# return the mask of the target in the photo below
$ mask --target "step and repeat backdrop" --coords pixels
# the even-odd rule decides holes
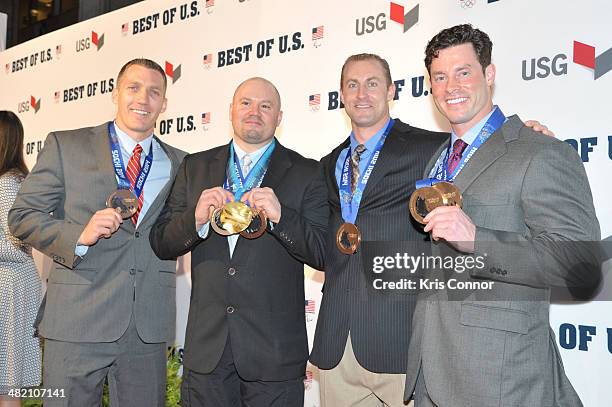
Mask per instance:
[[[281,94],[284,114],[277,136],[283,144],[315,159],[322,157],[350,134],[350,124],[339,101],[339,71],[347,55],[372,51],[388,59],[397,91],[391,114],[415,126],[436,130],[448,130],[430,99],[430,86],[423,62],[425,46],[429,38],[447,26],[468,22],[488,33],[494,42],[493,61],[497,67],[495,102],[507,113],[543,122],[574,147],[583,160],[591,184],[603,238],[612,235],[610,176],[612,172],[612,129],[609,98],[612,87],[612,4],[604,0],[588,0],[580,2],[501,0],[369,0],[332,1],[324,0],[149,0],[49,34],[0,53],[0,109],[17,111],[26,131],[26,160],[32,167],[49,131],[100,124],[114,117],[115,109],[111,97],[118,71],[125,62],[138,56],[156,60],[165,70],[168,81],[168,108],[157,123],[156,134],[166,142],[192,153],[226,143],[231,137],[229,106],[235,86],[249,76],[264,76],[276,84]],[[612,398],[609,382],[612,372],[612,310],[609,302],[593,301],[579,304],[558,304],[553,307],[551,320],[568,374],[587,407],[610,406]],[[188,255],[179,262],[177,289],[177,347],[182,348],[190,288],[190,261]],[[307,268],[305,311],[310,341],[312,345],[324,274]],[[307,406],[318,406],[318,371],[308,364],[305,381]],[[43,277],[51,261],[39,255],[37,259]]]

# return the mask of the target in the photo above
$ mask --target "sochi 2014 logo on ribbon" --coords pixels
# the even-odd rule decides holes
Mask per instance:
[[[390,20],[401,25],[403,29],[403,33],[405,33],[417,24],[419,20],[419,4],[417,4],[407,9],[404,5],[390,1],[389,18]],[[387,16],[385,12],[380,12],[379,14],[360,17],[355,20],[355,34],[359,36],[372,33],[376,31],[382,31],[387,29]]]

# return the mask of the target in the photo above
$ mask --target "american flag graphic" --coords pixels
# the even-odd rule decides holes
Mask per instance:
[[[320,94],[314,94],[309,96],[309,106],[319,106],[320,104]]]
[[[322,39],[324,36],[324,26],[319,26],[312,29],[312,39],[313,41]]]
[[[205,6],[206,8],[214,6],[214,0],[206,0]]]
[[[56,55],[58,55],[59,56],[62,52],[62,45],[57,45],[56,48]]]
[[[203,57],[203,63],[206,65],[210,65],[212,63],[213,59],[213,58],[212,54],[208,53],[210,54],[205,54]]]
[[[55,103],[58,103],[60,99],[60,91],[56,91],[54,95],[55,101]]]
[[[315,301],[313,300],[305,300],[305,312],[308,313],[315,313]]]
[[[202,113],[202,124],[209,124],[211,120],[211,113],[209,112],[205,112],[207,113]]]
[[[124,23],[123,25],[122,23],[121,30],[123,36],[127,35],[129,30],[129,23]]]

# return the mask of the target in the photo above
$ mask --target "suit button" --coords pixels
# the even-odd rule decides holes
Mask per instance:
[[[135,232],[135,237],[138,238],[140,237],[140,233],[138,232],[139,231]]]
[[[236,271],[235,268],[232,267],[228,269],[228,274],[231,276],[235,275]]]
[[[233,306],[229,306],[226,308],[226,312],[229,314],[232,314],[235,310]]]

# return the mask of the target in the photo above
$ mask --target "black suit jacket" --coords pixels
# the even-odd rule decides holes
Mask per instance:
[[[335,174],[336,162],[341,151],[351,143],[348,139],[321,160],[327,185],[330,213],[325,260],[325,280],[323,298],[318,318],[313,350],[310,359],[317,366],[324,369],[332,369],[341,361],[349,330],[355,355],[361,365],[371,372],[384,373],[405,373],[412,315],[416,304],[416,297],[407,295],[391,296],[385,293],[374,293],[368,287],[359,250],[355,255],[345,255],[339,252],[335,243],[335,232],[343,222],[340,206],[338,186]],[[355,223],[361,231],[363,241],[411,241],[424,240],[426,236],[410,216],[408,208],[409,197],[415,188],[415,181],[421,178],[426,164],[448,134],[432,132],[412,127],[396,119],[395,123],[386,140],[365,189]]]
[[[284,147],[278,141],[261,187],[271,187],[282,205],[280,222],[259,238],[250,240],[239,237],[231,259],[227,238],[218,235],[211,229],[205,240],[200,238],[195,228],[195,208],[202,190],[224,184],[229,153],[229,145],[187,156],[179,170],[172,191],[151,233],[150,241],[156,254],[162,258],[172,258],[192,251],[192,290],[186,336],[184,364],[187,368],[200,373],[209,373],[217,366],[229,334],[235,365],[242,379],[272,381],[294,379],[304,375],[308,351],[304,304],[304,263],[316,268],[322,268],[323,256],[309,253],[321,253],[322,249],[309,250],[323,245],[328,210],[325,187],[320,177],[318,163]]]

